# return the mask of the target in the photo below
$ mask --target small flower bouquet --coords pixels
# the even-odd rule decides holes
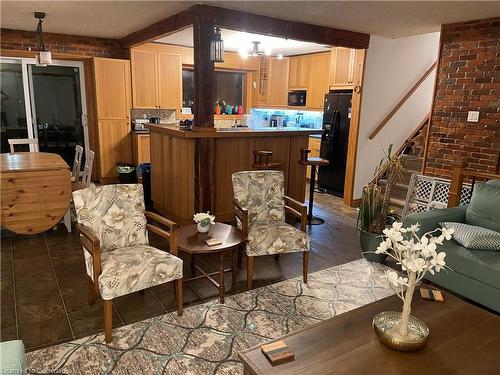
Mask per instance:
[[[193,215],[193,219],[196,224],[197,222],[197,228],[200,233],[207,233],[209,230],[210,224],[214,225],[215,223],[215,216],[211,215],[208,211],[205,213],[197,213]]]
[[[399,323],[394,329],[393,334],[406,339],[411,333],[408,328],[408,323],[410,316],[412,298],[416,284],[421,281],[427,272],[431,273],[438,272],[445,267],[445,263],[444,259],[446,254],[443,252],[437,252],[437,246],[442,245],[445,240],[450,240],[454,231],[453,229],[439,228],[424,234],[420,237],[417,234],[419,227],[418,223],[407,228],[403,228],[401,222],[394,222],[392,227],[384,229],[383,232],[386,237],[380,244],[375,252],[378,254],[385,254],[397,261],[403,271],[403,275],[398,274],[395,270],[386,271],[385,276],[392,287],[403,301],[403,309]],[[442,233],[436,237],[432,235],[439,231]]]

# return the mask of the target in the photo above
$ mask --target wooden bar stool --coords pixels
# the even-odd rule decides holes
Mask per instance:
[[[308,157],[308,154],[312,151],[308,149],[301,149],[301,158],[299,161],[300,164],[311,167],[310,186],[309,198],[308,211],[308,217],[307,215],[309,225],[319,225],[324,223],[326,221],[323,219],[318,217],[314,217],[312,213],[313,211],[313,203],[315,186],[316,174],[316,168],[319,166],[325,166],[329,164],[328,160],[318,157]]]
[[[254,157],[254,161],[252,165],[253,169],[264,170],[271,170],[278,169],[283,165],[279,162],[274,162],[271,160],[273,155],[272,151],[263,151],[265,150],[259,151],[255,150],[253,151]]]

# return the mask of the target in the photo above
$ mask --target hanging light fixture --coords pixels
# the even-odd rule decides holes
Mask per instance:
[[[247,50],[244,46],[238,50],[241,57],[245,59],[250,56],[254,57],[263,56],[270,56],[275,57],[278,59],[283,59],[283,55],[282,54],[278,54],[272,53],[272,51],[271,47],[267,46],[265,49],[261,48],[261,42],[259,41],[252,41],[252,48],[248,49]]]
[[[38,52],[36,55],[36,66],[46,66],[53,63],[52,62],[51,52],[47,50],[44,42],[43,35],[42,24],[46,14],[43,12],[34,12],[35,19],[38,19],[37,31],[39,38],[39,45]]]
[[[224,62],[224,41],[222,40],[221,31],[219,27],[215,27],[212,37],[210,41],[210,61],[213,62]]]

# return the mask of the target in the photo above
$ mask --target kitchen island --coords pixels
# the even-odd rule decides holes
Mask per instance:
[[[150,124],[146,126],[150,130],[151,152],[151,182],[154,207],[169,218],[182,225],[191,223],[194,212],[208,209],[215,214],[217,221],[234,221],[233,197],[231,175],[237,171],[261,169],[254,153],[260,151],[268,151],[273,152],[269,162],[275,164],[274,168],[283,171],[285,178],[285,194],[303,203],[305,197],[306,177],[306,167],[300,164],[301,150],[308,148],[308,137],[313,134],[321,134],[322,130],[318,129],[289,128],[277,129],[226,128],[208,131],[191,131],[179,130],[177,125]],[[207,170],[197,170],[201,164],[197,162],[200,157],[209,157],[211,161]],[[213,152],[209,155],[201,153],[208,143]]]

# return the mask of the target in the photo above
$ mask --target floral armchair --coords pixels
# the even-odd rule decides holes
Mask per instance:
[[[182,260],[176,257],[177,252],[175,237],[176,224],[156,214],[145,211],[142,185],[134,184],[95,186],[72,192],[78,222],[76,229],[83,247],[87,273],[89,277],[89,304],[94,304],[96,294],[100,293],[104,302],[104,322],[106,342],[112,342],[112,299],[170,281],[175,281],[178,314],[182,316],[182,288],[183,266]],[[170,254],[148,245],[148,230],[166,238],[170,243]],[[151,220],[157,224],[147,223],[147,217]],[[160,228],[161,223],[166,229]]]
[[[232,179],[234,198],[234,202],[238,224],[248,239],[246,247],[246,253],[248,257],[247,270],[247,287],[251,290],[253,283],[253,265],[255,256],[274,255],[277,260],[281,253],[303,252],[303,279],[307,284],[307,275],[310,240],[306,232],[307,209],[305,205],[291,198],[284,195],[284,177],[282,171],[265,170],[267,171],[246,171],[234,173]],[[301,220],[301,230],[285,222],[286,212]]]

